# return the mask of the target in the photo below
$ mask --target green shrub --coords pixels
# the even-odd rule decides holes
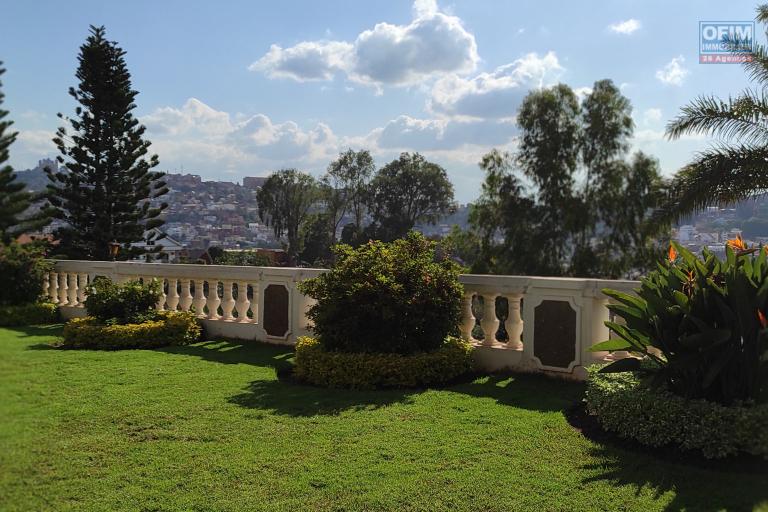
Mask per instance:
[[[433,351],[408,355],[389,353],[348,353],[327,351],[318,340],[308,337],[300,337],[296,345],[295,351],[294,374],[298,379],[314,384],[328,387],[366,389],[388,387],[409,387],[424,386],[445,383],[470,371],[472,361],[471,354],[472,348],[471,344],[458,338],[450,337],[445,340],[442,346]]]
[[[596,367],[592,367],[587,385],[586,398],[588,412],[594,415],[605,430],[616,433],[623,438],[632,439],[642,444],[653,447],[676,446],[682,449],[701,452],[706,458],[720,458],[744,452],[768,458],[768,404],[752,405],[724,405],[702,399],[686,399],[674,394],[663,388],[653,388],[643,385],[642,380],[636,373],[600,373]]]
[[[56,304],[43,302],[14,305],[0,305],[0,326],[40,325],[54,323],[60,320],[58,308]]]
[[[63,348],[80,348],[112,350],[134,348],[151,348],[172,345],[185,345],[198,341],[202,331],[200,324],[193,313],[189,312],[169,311],[158,311],[155,319],[136,324],[103,324],[93,317],[78,318],[70,320],[63,328],[63,340],[60,345]]]
[[[15,243],[0,246],[0,305],[13,305],[32,304],[41,299],[43,292],[43,284],[45,273],[51,270],[51,264],[44,260],[44,246],[38,243],[34,243],[22,245]]]
[[[447,335],[455,333],[460,317],[462,288],[458,280],[459,267],[446,258],[438,259],[435,255],[435,244],[416,233],[410,233],[407,238],[388,243],[372,241],[355,249],[346,245],[335,246],[336,263],[330,271],[300,284],[300,291],[318,301],[309,309],[308,316],[314,324],[313,330],[327,351],[407,354],[432,351],[442,346]]]
[[[138,323],[156,318],[156,306],[159,301],[162,291],[160,284],[157,280],[142,284],[138,279],[121,284],[113,283],[110,279],[103,277],[97,277],[87,288],[87,297],[85,303],[88,313],[101,323],[108,324],[125,324]]]
[[[242,251],[224,251],[221,256],[217,257],[213,263],[219,265],[250,266],[268,267],[274,265],[271,259],[266,254],[260,253],[254,250],[244,250]]]
[[[740,238],[728,242],[724,262],[705,248],[702,260],[677,244],[671,246],[669,259],[643,279],[636,296],[608,290],[603,292],[620,302],[608,308],[626,321],[626,326],[611,322],[605,324],[619,337],[593,346],[592,350],[626,350],[646,358],[655,364],[645,370],[652,378],[653,383],[685,398],[701,398],[724,404],[746,401],[764,402],[768,396],[768,319],[768,264],[765,250],[747,249]],[[603,372],[639,370],[639,361],[631,358],[618,361],[604,368]]]

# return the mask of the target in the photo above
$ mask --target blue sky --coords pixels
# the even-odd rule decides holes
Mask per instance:
[[[753,2],[653,1],[507,2],[484,0],[429,1],[283,1],[278,2],[90,1],[5,1],[0,26],[0,58],[7,70],[3,80],[7,108],[21,136],[11,150],[11,162],[17,170],[33,167],[39,158],[56,154],[50,139],[59,123],[55,113],[72,114],[74,106],[66,91],[73,85],[77,54],[91,24],[106,25],[108,36],[127,50],[127,60],[138,95],[136,114],[146,126],[163,170],[193,172],[210,179],[235,180],[285,167],[298,167],[319,175],[338,152],[348,147],[370,149],[381,166],[402,151],[419,151],[446,167],[462,203],[477,197],[482,176],[476,165],[481,155],[493,147],[515,149],[514,114],[527,91],[560,81],[584,92],[598,79],[611,78],[633,103],[636,129],[633,146],[659,158],[664,174],[671,174],[709,143],[700,136],[670,143],[662,138],[664,125],[689,100],[700,94],[731,95],[749,85],[740,65],[698,63],[699,20],[752,20],[755,6]],[[758,42],[764,42],[764,29],[758,28]]]

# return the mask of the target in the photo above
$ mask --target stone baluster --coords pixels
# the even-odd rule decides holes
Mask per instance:
[[[68,273],[68,280],[69,284],[68,291],[68,305],[71,307],[76,307],[79,305],[78,298],[78,273]]]
[[[208,287],[209,287],[207,300],[206,305],[208,309],[208,313],[207,318],[211,320],[217,320],[221,317],[218,312],[218,309],[221,304],[221,300],[218,294],[218,280],[208,280]]]
[[[460,328],[461,337],[466,340],[471,341],[472,339],[472,330],[474,329],[476,320],[472,311],[472,301],[474,294],[471,292],[466,292],[462,299],[462,316]]]
[[[247,314],[250,307],[250,302],[248,298],[248,283],[243,281],[237,283],[237,300],[235,306],[238,318],[237,317],[238,322],[245,323],[250,321]]]
[[[58,280],[58,273],[54,272],[50,272],[49,283],[50,281],[49,295],[51,302],[57,304],[59,303],[59,298],[58,289],[59,285]]]
[[[252,290],[252,299],[250,302],[250,310],[252,314],[252,323],[260,323],[259,312],[258,312],[260,301],[260,295],[259,297],[260,289],[260,284],[257,282],[251,284]]]
[[[59,306],[68,306],[68,273],[59,273]]]
[[[222,282],[223,286],[223,300],[221,304],[223,313],[222,317],[224,321],[234,321],[233,311],[235,306],[235,300],[233,296],[233,281],[227,280]]]
[[[160,311],[164,310],[167,298],[167,295],[165,291],[165,278],[159,278],[160,288],[161,293],[155,308]],[[170,282],[169,285],[170,287]]]
[[[185,311],[189,311],[193,304],[193,297],[191,291],[191,286],[192,280],[188,279],[183,279],[181,283],[181,294],[180,298],[179,305],[180,310]]]
[[[174,278],[168,278],[168,292],[166,300],[166,306],[168,310],[172,311],[176,311],[179,304],[178,279]],[[191,302],[191,294],[190,296],[190,304]]]
[[[50,299],[50,273],[46,272],[43,277],[43,281],[42,285],[43,295],[46,299]]]
[[[193,306],[195,310],[196,316],[199,318],[207,318],[204,310],[206,303],[206,299],[204,295],[204,282],[201,278],[195,281],[195,294],[193,302]]]
[[[80,273],[76,278],[78,282],[77,299],[78,307],[83,308],[85,307],[85,302],[87,297],[88,275],[87,273]]]
[[[497,294],[493,293],[487,293],[483,295],[483,315],[480,322],[484,335],[483,345],[493,345],[496,341],[496,334],[498,330],[500,322],[496,315],[495,305]]]
[[[517,350],[522,349],[522,341],[521,337],[523,329],[523,323],[521,313],[521,295],[517,294],[506,295],[509,305],[509,309],[507,317],[505,321],[505,326],[508,336],[508,348]]]

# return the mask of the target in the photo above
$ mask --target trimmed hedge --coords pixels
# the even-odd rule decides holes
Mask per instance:
[[[604,429],[627,439],[631,439],[651,447],[676,446],[684,450],[699,451],[705,458],[720,458],[743,452],[768,458],[768,404],[727,406],[701,399],[686,399],[672,393],[665,389],[653,390],[643,385],[635,373],[598,373],[599,367],[590,367],[586,393],[587,412],[595,416]]]
[[[167,311],[159,311],[156,319],[136,324],[120,324],[106,325],[98,322],[92,317],[78,318],[70,320],[65,326],[63,332],[63,340],[59,346],[63,348],[83,348],[113,350],[135,348],[152,348],[173,345],[185,345],[198,341],[202,333],[202,329],[199,322],[193,313],[189,312]]]
[[[44,302],[15,305],[8,305],[0,306],[0,326],[11,326],[34,325],[55,323],[60,320],[58,308],[56,304]]]
[[[409,355],[403,355],[391,353],[351,353],[327,351],[318,340],[310,337],[300,337],[295,348],[294,375],[299,379],[312,384],[329,387],[364,389],[390,387],[414,387],[445,383],[471,371],[471,344],[458,338],[452,337],[447,338],[442,347],[437,350]]]

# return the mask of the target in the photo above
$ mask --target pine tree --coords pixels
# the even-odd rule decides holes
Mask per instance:
[[[79,84],[77,88],[70,88],[69,93],[79,104],[74,119],[58,115],[71,126],[71,135],[64,126],[59,129],[54,140],[61,154],[57,159],[65,167],[56,173],[48,169],[48,213],[66,224],[55,232],[59,241],[58,252],[72,258],[105,260],[109,258],[110,244],[115,241],[122,245],[119,259],[128,259],[144,252],[157,252],[162,248],[159,244],[151,251],[131,247],[131,243],[142,241],[146,233],[164,223],[160,216],[167,204],[151,204],[168,191],[159,173],[151,170],[158,165],[157,155],[148,156],[149,141],[143,139],[145,129],[132,114],[137,93],[131,86],[131,78],[124,58],[125,52],[117,44],[106,39],[104,27],[91,27],[91,34],[80,48],[79,65],[76,74]],[[148,240],[160,239],[150,234]]]
[[[23,216],[30,206],[33,198],[31,193],[25,189],[25,184],[17,181],[11,165],[5,165],[9,157],[9,147],[15,140],[18,133],[8,131],[13,122],[5,119],[9,112],[0,108],[0,242],[7,244],[24,231],[30,231],[38,229],[45,224],[44,218],[38,215],[30,216]],[[4,95],[0,88],[0,107],[3,102]],[[0,76],[5,72],[0,61]]]

